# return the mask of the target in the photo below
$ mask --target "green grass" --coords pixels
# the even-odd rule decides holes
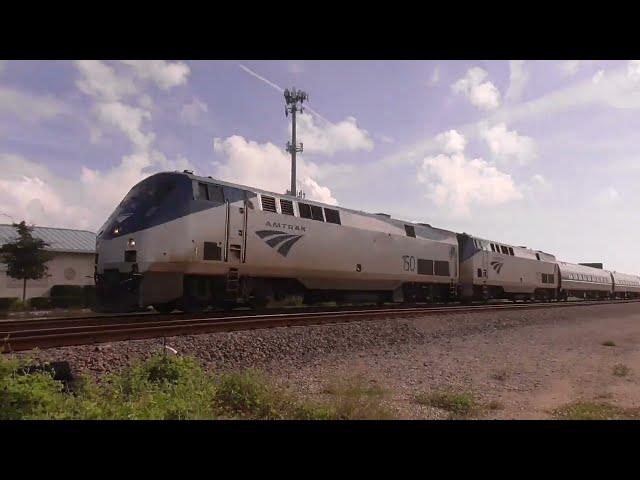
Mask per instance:
[[[610,340],[607,340],[602,343],[603,346],[612,346],[610,347],[616,346],[616,343]]]
[[[377,385],[373,385],[361,376],[354,376],[344,379],[334,379],[328,383],[324,391],[329,397],[328,407],[335,419],[365,420],[370,419],[391,419],[395,416],[388,408],[384,406],[383,401],[387,394],[385,390]]]
[[[437,391],[427,394],[422,393],[416,396],[416,402],[423,405],[427,405],[432,407],[441,409],[449,412],[450,418],[467,418],[479,414],[481,409],[472,394],[466,392],[458,393],[447,391]]]
[[[640,409],[626,409],[607,403],[585,402],[575,402],[555,409],[551,412],[554,417],[558,419],[573,420],[608,420],[631,419],[640,419]]]
[[[630,373],[630,368],[623,364],[616,364],[613,369],[613,375],[621,377],[626,376]]]
[[[308,419],[373,419],[392,418],[391,413],[380,404],[385,392],[377,387],[372,387],[361,379],[350,379],[331,382],[327,389],[328,401],[305,400],[278,386],[270,378],[255,370],[220,373],[206,373],[194,358],[157,355],[144,362],[139,362],[119,374],[105,376],[99,384],[88,377],[82,377],[68,390],[62,383],[53,379],[53,372],[24,373],[24,367],[33,363],[27,360],[18,360],[10,356],[0,355],[0,420],[11,419]]]

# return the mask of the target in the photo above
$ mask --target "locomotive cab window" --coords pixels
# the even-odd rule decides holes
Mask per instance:
[[[415,238],[416,237],[415,233],[415,229],[414,226],[405,224],[404,227],[405,227],[405,231],[407,236]]]
[[[507,247],[503,246],[501,246],[501,250],[502,254],[508,255],[508,251]]]
[[[339,211],[334,209],[324,208],[324,212],[326,220],[327,223],[331,223],[340,225],[341,224],[340,215]]]
[[[310,205],[302,203],[298,203],[298,204],[300,216],[302,218],[312,219],[311,207]]]
[[[312,219],[315,220],[324,222],[323,212],[321,207],[313,205],[310,205],[311,209]]]
[[[478,278],[482,278],[482,269],[480,268],[477,269],[477,274]]]
[[[509,250],[509,254],[512,256],[514,256],[514,251],[512,247],[509,247],[508,250]]]
[[[495,246],[492,242],[490,245],[491,246],[491,250],[494,252],[496,252]]]

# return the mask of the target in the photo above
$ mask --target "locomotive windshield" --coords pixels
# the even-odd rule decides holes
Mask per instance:
[[[181,216],[187,213],[189,209],[189,203],[192,199],[192,189],[191,182],[185,175],[170,173],[162,173],[151,176],[134,186],[116,208],[107,221],[100,235],[108,238],[150,227]]]

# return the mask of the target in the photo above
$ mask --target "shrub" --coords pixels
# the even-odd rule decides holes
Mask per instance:
[[[17,297],[3,297],[1,298],[0,299],[0,311],[9,311],[11,307],[18,299]]]
[[[614,342],[610,340],[606,341],[605,341],[601,344],[604,346],[616,346],[615,342]]]
[[[29,299],[28,303],[31,308],[38,310],[45,310],[51,308],[51,298],[47,297],[35,297],[30,299]]]
[[[86,285],[82,287],[83,289],[83,298],[85,307],[92,307],[96,305],[96,289],[94,285]]]
[[[50,297],[83,297],[83,287],[78,285],[53,285],[50,291]]]
[[[0,354],[0,419],[4,420],[23,419],[48,419],[65,418],[68,403],[71,397],[63,392],[63,384],[53,379],[53,373],[49,371],[38,371],[31,373],[26,373],[24,369],[26,362],[7,358]]]
[[[55,308],[78,308],[84,306],[84,298],[81,296],[51,296],[51,305]]]

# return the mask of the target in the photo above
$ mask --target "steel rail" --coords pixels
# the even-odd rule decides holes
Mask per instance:
[[[638,303],[637,299],[599,302],[593,301],[584,302],[481,305],[446,307],[380,308],[376,309],[285,313],[193,317],[189,318],[167,318],[149,317],[143,322],[139,322],[139,317],[129,317],[118,323],[104,323],[79,325],[47,326],[43,328],[29,328],[26,324],[23,329],[5,330],[0,325],[0,351],[5,352],[76,345],[172,336],[287,326],[300,326],[327,323],[334,323],[385,318],[408,317],[427,315],[530,309],[559,308],[627,303]]]

